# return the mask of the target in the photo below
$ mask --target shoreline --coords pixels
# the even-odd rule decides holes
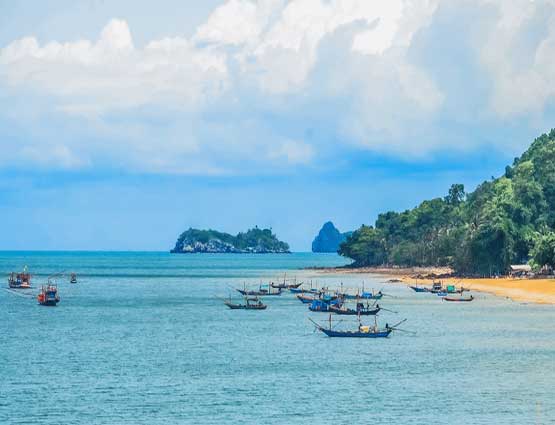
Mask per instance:
[[[328,268],[310,268],[309,270],[319,273],[328,274],[368,274],[386,276],[406,285],[414,285],[416,281],[423,286],[431,286],[433,276],[447,284],[451,284],[468,288],[472,291],[488,293],[497,296],[510,299],[516,302],[555,305],[555,278],[512,278],[508,277],[492,278],[474,278],[442,277],[451,273],[451,269],[442,267],[431,267],[398,268],[376,267],[353,268],[339,267],[332,267]]]

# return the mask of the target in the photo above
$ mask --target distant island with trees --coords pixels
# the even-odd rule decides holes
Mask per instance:
[[[290,253],[288,244],[279,240],[271,229],[260,229],[256,227],[234,235],[214,230],[203,230],[190,228],[181,234],[177,240],[175,246],[170,252],[175,253],[253,253],[261,254],[268,253]]]
[[[552,270],[555,265],[555,128],[548,133],[536,138],[528,150],[507,167],[503,176],[482,183],[473,192],[466,194],[463,184],[453,184],[444,198],[437,198],[425,201],[415,208],[401,212],[387,212],[379,215],[374,226],[364,225],[354,232],[339,248],[339,254],[354,260],[353,267],[380,266],[422,267],[437,266],[450,266],[459,275],[489,276],[506,273],[511,264],[529,263],[535,270]]]

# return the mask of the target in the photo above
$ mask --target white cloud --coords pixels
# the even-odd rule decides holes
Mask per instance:
[[[291,165],[301,165],[310,163],[315,153],[312,146],[301,141],[287,140],[281,142],[278,147],[269,151],[269,158],[274,160],[278,163],[283,163],[283,161]]]
[[[30,135],[19,148],[5,150],[33,161],[50,157],[67,167],[92,166],[113,162],[129,168],[157,172],[224,173],[273,168],[281,161],[292,166],[309,164],[341,148],[330,141],[361,149],[405,156],[425,156],[438,150],[465,149],[458,138],[445,138],[438,121],[456,121],[472,125],[468,118],[493,120],[542,114],[546,105],[555,98],[555,13],[551,1],[476,0],[463,4],[439,0],[228,0],[211,14],[190,39],[176,35],[137,45],[125,20],[113,19],[101,30],[98,39],[40,43],[33,35],[11,42],[0,50],[0,88],[14,97],[48,98],[39,105],[37,115],[62,114],[57,119],[76,123],[63,140],[50,141]],[[444,68],[436,68],[446,52],[433,50],[437,41],[446,46],[456,43],[469,50],[461,53],[460,73],[469,61],[481,71],[468,78],[483,78],[487,96],[479,107],[455,96],[464,91]],[[465,10],[478,15],[480,25],[464,21],[456,34],[442,21],[449,10],[455,18],[466,19]],[[320,139],[307,137],[310,128],[325,128],[327,133]],[[428,39],[425,35],[439,28],[443,31]],[[544,24],[545,31],[531,31]],[[23,127],[34,125],[30,117]],[[478,98],[472,91],[463,95]]]

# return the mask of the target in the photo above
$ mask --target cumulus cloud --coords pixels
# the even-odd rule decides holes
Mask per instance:
[[[555,95],[555,19],[553,2],[478,0],[460,3],[437,0],[228,0],[216,9],[190,38],[174,34],[138,46],[125,19],[114,19],[107,23],[96,40],[52,41],[41,43],[31,35],[11,42],[0,50],[0,87],[13,99],[42,98],[37,116],[53,116],[53,122],[75,122],[59,140],[51,141],[31,135],[5,151],[38,162],[40,157],[58,159],[61,166],[75,167],[114,163],[124,167],[155,172],[230,173],[305,166],[348,149],[409,157],[427,156],[441,150],[466,149],[482,141],[461,143],[461,137],[447,137],[446,123],[473,126],[477,122],[494,125],[508,119],[541,115]],[[24,126],[33,126],[33,116]]]

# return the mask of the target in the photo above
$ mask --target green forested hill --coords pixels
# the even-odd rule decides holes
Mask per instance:
[[[363,226],[356,231],[340,246],[339,253],[354,260],[354,266],[390,265],[413,266],[450,265],[459,273],[488,275],[505,272],[510,264],[529,262],[538,267],[545,265],[554,266],[555,259],[555,128],[548,133],[538,137],[521,157],[515,159],[512,166],[507,166],[503,176],[480,184],[473,193],[466,194],[463,185],[453,183],[446,197],[424,201],[416,208],[399,213],[391,212],[380,214],[374,226]]]
[[[289,247],[287,243],[281,241],[272,233],[271,229],[260,229],[256,227],[245,232],[241,232],[234,236],[230,234],[213,230],[188,229],[179,236],[174,247],[171,251],[173,253],[289,253]]]

